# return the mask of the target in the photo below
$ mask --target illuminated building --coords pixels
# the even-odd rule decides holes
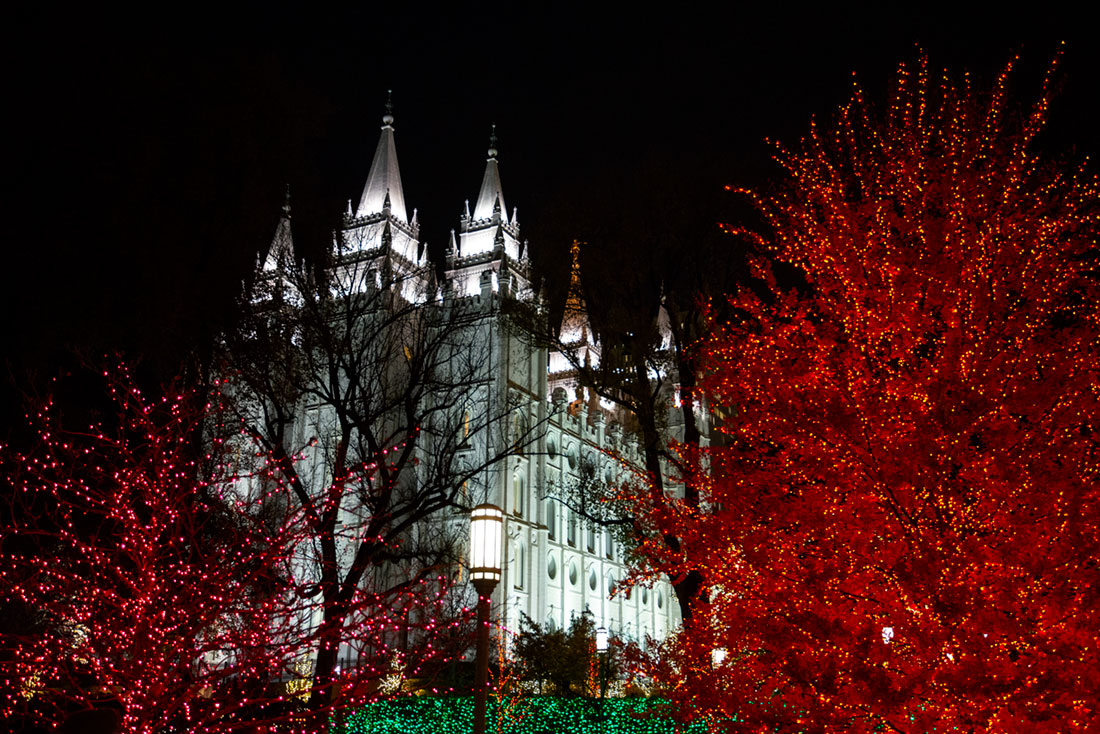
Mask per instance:
[[[475,430],[464,437],[470,457],[509,454],[462,483],[462,498],[471,506],[485,501],[505,510],[503,576],[494,593],[494,617],[511,630],[519,630],[521,614],[556,627],[567,626],[572,618],[589,610],[596,623],[625,638],[643,641],[648,637],[662,639],[679,624],[679,608],[668,580],[613,594],[628,573],[623,549],[607,530],[585,521],[563,499],[565,488],[576,485],[582,476],[614,486],[631,478],[623,465],[643,466],[637,441],[623,430],[612,408],[582,397],[564,356],[521,336],[501,313],[507,300],[533,301],[526,244],[521,239],[517,211],[506,208],[495,141],[490,144],[481,187],[472,207],[468,201],[446,250],[443,285],[436,285],[420,241],[416,210],[408,214],[396,152],[392,114],[387,115],[359,203],[349,206],[342,239],[346,248],[334,269],[337,279],[358,279],[364,288],[378,287],[383,272],[405,274],[398,280],[403,297],[412,302],[433,293],[477,315],[475,327],[465,327],[472,351],[482,355],[482,376],[469,390],[468,404],[506,405],[508,431]],[[582,317],[574,317],[561,331],[590,360],[599,360],[598,347]],[[285,219],[262,267],[271,276],[293,251]],[[465,520],[456,515],[438,521],[447,532],[461,534]],[[504,453],[496,442],[510,441],[515,448]],[[305,424],[324,422],[307,416]]]

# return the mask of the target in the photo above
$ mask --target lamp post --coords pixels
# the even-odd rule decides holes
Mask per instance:
[[[602,626],[596,629],[596,648],[599,660],[599,670],[600,700],[599,709],[601,728],[601,732],[604,726],[604,702],[606,690],[606,661],[609,645],[608,629]]]
[[[486,705],[488,682],[488,653],[490,597],[501,576],[503,523],[503,510],[491,504],[480,504],[471,510],[470,557],[471,580],[478,594],[478,630],[476,656],[474,734],[485,734]]]

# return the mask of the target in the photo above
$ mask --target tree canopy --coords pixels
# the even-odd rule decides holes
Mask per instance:
[[[125,730],[144,733],[182,729],[195,732],[218,731],[248,719],[277,720],[287,712],[265,688],[289,670],[279,642],[297,636],[292,624],[293,599],[286,596],[285,559],[295,531],[292,523],[266,522],[226,498],[231,483],[215,447],[204,456],[195,443],[205,414],[202,395],[169,388],[160,400],[142,394],[124,367],[103,371],[112,406],[93,425],[74,427],[51,399],[31,406],[37,440],[24,453],[0,445],[0,484],[3,488],[0,564],[0,654],[7,670],[0,682],[0,713],[11,726],[56,725],[83,709],[116,709]]]
[[[988,92],[973,89],[969,79],[932,81],[926,60],[900,66],[891,102],[880,112],[857,89],[830,127],[814,126],[798,148],[777,150],[786,180],[774,195],[749,194],[768,224],[762,234],[730,230],[755,242],[755,285],[729,296],[725,319],[712,318],[711,335],[697,347],[703,387],[723,415],[726,447],[709,450],[683,445],[702,504],[657,503],[648,516],[661,531],[682,537],[681,551],[650,548],[669,572],[685,565],[703,573],[708,599],[676,645],[677,695],[742,731],[797,731],[815,727],[899,731],[1083,730],[1097,715],[1100,685],[1096,630],[1100,629],[1099,506],[1100,324],[1096,242],[1100,209],[1096,174],[1035,152],[1051,97],[1052,66],[1037,103],[1019,111],[1010,102],[1011,63]],[[781,287],[776,265],[793,266],[804,280],[794,289]]]

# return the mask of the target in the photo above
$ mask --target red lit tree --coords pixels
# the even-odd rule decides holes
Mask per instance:
[[[1100,325],[1096,243],[1100,206],[1096,175],[1049,162],[1034,151],[1049,103],[1049,76],[1040,101],[1026,114],[1013,114],[1005,97],[1011,64],[990,93],[980,94],[964,82],[930,83],[924,60],[900,67],[896,92],[884,113],[876,113],[856,91],[830,130],[814,127],[798,150],[778,152],[788,180],[779,195],[754,198],[771,231],[755,243],[770,257],[754,263],[758,284],[729,297],[730,314],[698,348],[705,388],[726,417],[727,446],[704,453],[686,445],[705,510],[668,502],[650,510],[656,527],[684,539],[680,555],[649,548],[670,571],[683,565],[703,571],[710,598],[674,647],[678,697],[740,731],[1084,731],[1100,714],[1098,527],[1100,523]],[[789,291],[777,285],[773,262],[792,266],[805,280]]]
[[[261,448],[253,447],[261,468],[251,476],[237,472],[245,442],[214,438],[203,452],[202,432],[223,435],[226,415],[191,392],[168,390],[164,398],[146,399],[123,368],[103,373],[112,403],[101,423],[78,432],[66,427],[53,400],[36,407],[34,448],[24,453],[0,446],[0,483],[5,499],[0,508],[0,715],[6,723],[56,725],[83,708],[113,708],[120,711],[125,732],[221,732],[277,723],[283,731],[314,731],[333,714],[385,688],[385,679],[428,675],[434,662],[458,655],[466,648],[465,609],[448,613],[446,584],[413,583],[388,595],[383,610],[367,595],[347,601],[348,614],[356,619],[336,641],[370,653],[377,670],[365,667],[337,681],[338,688],[306,714],[303,699],[309,695],[309,659],[322,635],[311,622],[324,602],[294,574],[301,548],[312,540],[311,528],[288,494],[290,490]],[[400,651],[391,647],[395,632],[432,639],[424,650]]]
[[[9,617],[2,629],[3,680],[0,706],[4,719],[58,724],[70,712],[92,706],[118,707],[125,731],[150,732],[179,727],[192,731],[226,730],[251,704],[248,684],[277,678],[282,669],[273,621],[283,598],[281,577],[289,526],[263,524],[224,499],[226,484],[216,479],[194,447],[204,412],[199,398],[185,392],[170,392],[158,401],[145,398],[124,370],[104,373],[114,407],[103,423],[77,432],[63,426],[52,399],[37,407],[32,422],[38,435],[33,449],[23,454],[6,448],[0,456],[5,495],[3,528],[0,532],[0,591],[6,614],[23,611],[22,625]]]

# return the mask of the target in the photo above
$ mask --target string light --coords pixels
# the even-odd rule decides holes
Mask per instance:
[[[252,445],[248,433],[217,441],[196,460],[195,437],[199,428],[228,421],[217,394],[208,402],[191,393],[168,391],[160,400],[143,397],[123,365],[104,374],[117,410],[112,427],[69,432],[59,424],[51,401],[36,411],[37,443],[26,455],[0,446],[0,473],[13,488],[0,540],[0,598],[20,604],[39,624],[24,632],[8,628],[2,637],[8,668],[0,684],[0,717],[7,723],[58,725],[69,711],[95,706],[119,709],[126,732],[215,732],[247,722],[278,724],[282,732],[312,732],[335,711],[361,706],[379,696],[379,682],[390,676],[426,681],[466,650],[473,614],[455,603],[449,576],[437,572],[386,592],[363,585],[347,598],[336,630],[315,626],[325,611],[325,599],[294,571],[302,558],[301,547],[317,538],[309,516],[293,502],[279,459],[263,452],[255,472],[239,465],[239,447]],[[311,655],[320,646],[344,652],[325,702],[306,713],[298,701],[313,691]],[[367,461],[348,470],[357,476],[371,475],[379,464]],[[395,641],[402,637],[415,643],[395,656]],[[392,542],[379,535],[368,541],[391,551]]]
[[[708,731],[707,723],[701,720],[684,723],[665,713],[670,702],[663,699],[608,699],[603,702],[604,720],[600,720],[595,701],[583,698],[563,698],[531,695],[523,718],[509,718],[507,731],[517,734],[541,734],[548,731],[564,734],[587,734],[598,729],[613,734],[703,734]],[[471,730],[473,721],[473,701],[471,697],[453,696],[444,698],[432,697],[409,697],[371,704],[350,716],[343,727],[342,734],[373,734],[384,732],[395,734],[466,734]],[[492,723],[498,719],[498,701],[489,701],[487,717],[490,731],[498,730]]]
[[[707,578],[707,599],[695,606],[690,628],[661,653],[673,661],[674,700],[699,712],[743,713],[750,726],[788,731],[810,721],[815,728],[915,731],[1084,731],[1100,714],[1096,630],[1100,628],[1100,448],[1100,313],[1100,282],[1095,278],[1100,191],[1095,173],[1046,160],[1034,150],[1051,98],[1053,64],[1038,102],[1024,114],[1013,113],[1006,91],[1012,63],[988,93],[974,92],[969,79],[932,81],[925,59],[900,67],[893,99],[880,116],[856,90],[831,126],[814,125],[799,149],[776,148],[788,182],[776,196],[751,196],[769,224],[769,237],[754,236],[753,273],[770,298],[746,288],[728,300],[736,320],[720,324],[711,312],[712,334],[697,347],[710,399],[730,416],[724,449],[678,448],[705,500],[703,513],[670,501],[649,506],[648,519],[657,532],[683,538],[681,553],[650,542],[641,549],[660,569],[699,568]],[[802,290],[782,288],[771,262],[794,265],[808,283]],[[719,679],[707,661],[716,647],[729,651]]]

